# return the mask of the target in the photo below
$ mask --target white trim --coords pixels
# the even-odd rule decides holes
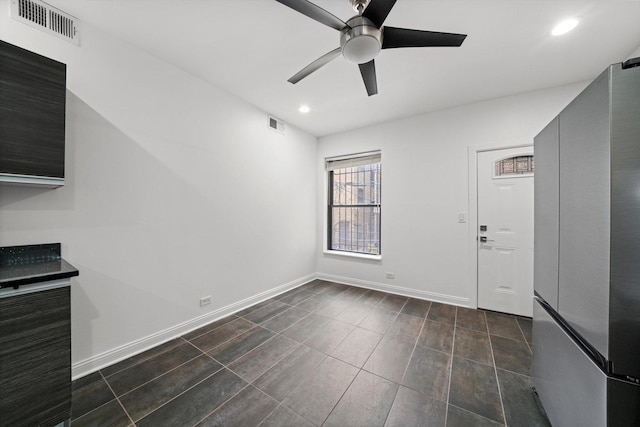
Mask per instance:
[[[363,280],[344,277],[321,273],[317,273],[317,278],[320,279],[334,282],[368,289],[381,291],[394,294],[436,302],[465,307],[469,307],[469,299],[462,297],[425,291],[404,287]]]
[[[26,294],[48,290],[64,287],[71,286],[70,278],[63,279],[59,279],[41,282],[30,284],[25,284],[19,285],[19,289],[15,289],[11,287],[5,288],[0,289],[0,299],[3,298]]]
[[[529,178],[534,176],[534,174],[532,173],[515,174],[509,175],[496,176],[494,172],[492,179],[497,180],[512,179],[525,178]]]
[[[285,284],[221,308],[215,310],[182,323],[128,343],[78,362],[72,363],[72,379],[75,380],[103,368],[135,355],[173,339],[260,302],[273,297],[316,279],[317,274],[311,274]]]
[[[27,175],[4,173],[0,173],[0,182],[10,184],[17,184],[34,185],[46,187],[54,187],[52,188],[63,186],[65,182],[64,178],[53,177],[39,176]]]
[[[470,299],[466,298],[426,291],[351,278],[320,273],[314,273],[240,301],[218,309],[206,314],[115,348],[81,361],[72,364],[72,379],[76,380],[98,370],[145,351],[234,313],[295,288],[299,287],[316,279],[320,279],[357,287],[385,292],[393,294],[453,305],[464,307],[470,307]]]
[[[343,251],[327,250],[323,250],[323,253],[327,255],[333,255],[343,257],[349,257],[363,259],[374,260],[378,260],[378,261],[382,259],[382,255],[378,255],[359,253],[355,252]]]
[[[379,148],[378,150],[374,150],[370,151],[344,155],[328,157],[325,158],[325,163],[333,161],[344,160],[352,158],[357,158],[371,156],[380,155],[381,157],[381,151]]]
[[[328,186],[329,182],[328,177],[328,172],[326,168],[327,162],[330,161],[355,157],[361,157],[376,154],[380,155],[382,160],[382,149],[375,150],[347,155],[328,157],[324,158],[322,171],[323,177],[323,203],[322,208],[323,212],[322,235],[322,250],[325,255],[336,255],[346,257],[375,260],[382,260],[382,254],[375,255],[355,253],[344,251],[334,251],[328,248],[328,207],[329,191]],[[380,241],[382,238],[382,227],[380,233]],[[382,199],[382,192],[384,186],[381,190],[381,201]],[[382,203],[379,208],[382,209]]]
[[[507,149],[526,148],[531,150],[531,154],[533,154],[533,141],[529,143],[517,143],[497,147],[495,146],[470,146],[468,149],[468,176],[469,182],[468,186],[469,196],[469,213],[468,217],[469,221],[468,234],[469,278],[468,293],[471,297],[469,301],[469,308],[477,308],[478,294],[478,268],[477,257],[478,213],[478,199],[477,189],[478,184],[477,177],[477,158],[479,152],[497,151]]]

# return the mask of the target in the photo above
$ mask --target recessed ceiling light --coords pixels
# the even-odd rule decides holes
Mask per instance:
[[[554,27],[551,33],[552,35],[556,36],[565,34],[574,29],[578,24],[578,20],[573,18],[571,19],[567,19],[561,22]]]
[[[310,107],[306,105],[301,105],[298,110],[301,113],[305,114],[309,112],[310,112]]]

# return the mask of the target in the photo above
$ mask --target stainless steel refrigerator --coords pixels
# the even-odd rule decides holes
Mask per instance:
[[[640,60],[636,59],[610,66],[567,106],[534,140],[535,172],[535,208],[533,358],[534,386],[553,427],[574,426],[640,426],[640,65]]]

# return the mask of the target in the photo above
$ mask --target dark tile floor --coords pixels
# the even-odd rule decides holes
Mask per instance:
[[[550,426],[531,389],[531,320],[492,312],[456,307],[318,280],[258,304],[74,382],[72,426],[337,426],[341,427],[360,426]]]

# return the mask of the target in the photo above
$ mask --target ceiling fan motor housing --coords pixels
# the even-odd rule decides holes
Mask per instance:
[[[349,27],[342,30],[341,35],[340,44],[343,56],[350,62],[360,64],[367,63],[376,57],[380,51],[382,46],[382,33],[371,20],[362,16],[355,16],[346,22]]]

